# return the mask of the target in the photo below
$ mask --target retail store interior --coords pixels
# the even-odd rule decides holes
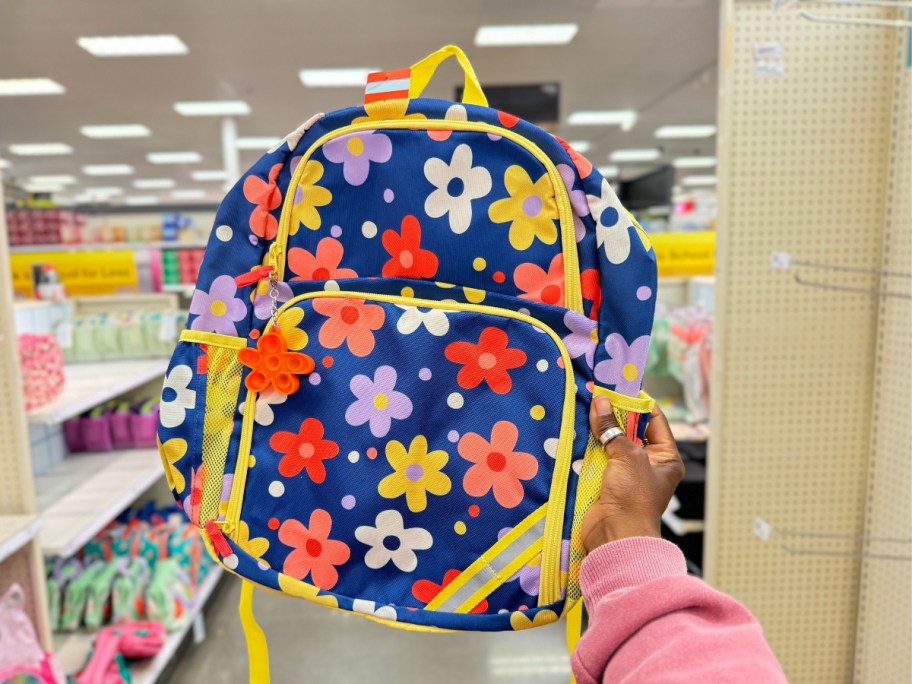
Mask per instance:
[[[912,682],[912,17],[912,2],[901,0],[388,0],[284,0],[129,3],[7,0],[0,5],[0,427],[7,443],[0,464],[0,682],[181,684],[255,681],[238,610],[242,571],[217,526],[230,517],[241,468],[204,522],[208,488],[180,466],[173,435],[195,403],[189,366],[178,366],[184,328],[225,333],[193,322],[229,316],[228,330],[251,348],[293,290],[271,272],[201,285],[232,238],[264,255],[243,269],[261,273],[283,233],[282,189],[295,181],[317,220],[286,239],[340,244],[353,236],[388,259],[390,225],[330,219],[329,200],[307,200],[333,166],[356,191],[396,151],[349,146],[291,175],[312,134],[301,123],[346,107],[369,107],[413,99],[420,59],[450,44],[464,49],[498,124],[472,133],[474,87],[456,58],[443,61],[420,95],[445,101],[437,128],[426,126],[421,144],[448,145],[448,135],[485,138],[478,150],[518,136],[524,119],[559,139],[568,162],[546,162],[575,215],[580,254],[587,238],[614,264],[612,240],[584,177],[595,172],[631,215],[659,280],[631,291],[656,307],[649,334],[624,341],[615,390],[646,391],[666,415],[686,470],[661,518],[661,535],[682,550],[688,574],[741,602],[756,619],[788,681],[803,684]],[[564,619],[541,626],[522,604],[502,630],[427,634],[380,625],[396,601],[363,601],[328,611],[314,587],[310,600],[257,589],[254,612],[268,640],[272,682],[566,682],[572,673]],[[455,210],[415,204],[426,245],[438,218],[448,239],[475,228],[493,174],[460,225]],[[581,299],[594,320],[618,296],[580,256]],[[230,424],[269,424],[285,398],[260,404],[248,382]],[[547,575],[543,550],[500,578],[516,590]],[[327,280],[346,270],[340,245],[337,258],[311,256],[310,274],[294,280]],[[332,468],[387,464],[343,439]],[[242,521],[224,532],[266,569],[268,557]],[[468,539],[499,491],[495,486],[454,528]],[[490,255],[470,262],[496,295],[504,278]],[[547,305],[548,262],[518,290]],[[455,281],[471,308],[487,297],[476,281]],[[333,356],[325,356],[302,389],[313,390],[331,372]],[[215,352],[204,350],[193,372],[216,377]],[[455,462],[459,432],[441,424],[435,426]],[[259,311],[260,329],[237,332],[248,309]],[[435,184],[446,197],[464,192],[456,176]],[[620,359],[602,336],[596,358]],[[582,476],[584,439],[569,479]],[[445,397],[451,409],[462,408],[462,394]],[[287,486],[275,480],[268,493],[277,499]],[[381,205],[398,206],[388,188]],[[385,411],[387,393],[372,404]]]

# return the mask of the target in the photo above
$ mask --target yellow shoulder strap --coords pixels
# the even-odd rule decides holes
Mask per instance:
[[[241,588],[239,606],[239,614],[247,644],[249,671],[249,684],[266,684],[270,683],[268,648],[266,638],[263,631],[256,621],[253,612],[253,583],[243,580]]]
[[[451,57],[455,57],[464,73],[464,86],[462,102],[466,103],[487,106],[487,99],[483,92],[473,68],[464,52],[459,47],[452,45],[447,45],[411,66],[411,76],[409,92],[409,98],[417,98],[424,90],[440,63]]]
[[[582,624],[583,600],[578,600],[577,602],[566,615],[566,637],[568,652],[572,657],[572,655],[582,634]],[[570,679],[570,684],[576,684],[575,678],[571,670]]]

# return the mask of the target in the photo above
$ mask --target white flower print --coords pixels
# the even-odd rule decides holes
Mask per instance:
[[[596,223],[596,231],[597,243],[600,248],[604,245],[605,254],[610,263],[615,264],[623,263],[630,254],[630,237],[627,222],[621,220],[624,211],[617,199],[607,180],[603,179],[599,196],[586,195],[592,216]]]
[[[268,426],[272,424],[274,420],[274,412],[271,406],[282,404],[287,400],[287,395],[278,393],[274,388],[270,388],[258,394],[255,404],[254,420],[257,425]],[[246,408],[246,399],[239,404],[239,412],[243,415]]]
[[[408,335],[414,333],[422,324],[430,334],[438,337],[446,334],[449,329],[449,321],[444,310],[437,309],[422,309],[412,306],[398,306],[405,311],[400,317],[397,323],[397,329],[401,334]]]
[[[431,535],[427,530],[417,527],[405,529],[401,513],[395,510],[385,510],[376,515],[375,526],[359,526],[355,531],[355,537],[363,543],[371,547],[365,554],[365,564],[371,569],[380,569],[387,565],[391,560],[398,569],[404,572],[412,572],[417,566],[418,560],[414,550],[425,550],[431,548],[433,540]]]
[[[288,150],[293,151],[304,134],[310,127],[325,115],[324,113],[317,113],[311,117],[297,128],[276,143],[268,152],[271,153],[277,151],[283,144],[287,144]]]
[[[375,602],[363,599],[354,599],[352,608],[354,612],[370,615],[386,620],[396,621],[397,617],[396,611],[394,607],[390,605],[385,605],[377,606]]]
[[[449,165],[443,159],[431,157],[425,162],[424,171],[426,178],[436,189],[431,192],[425,201],[425,211],[429,217],[436,218],[448,215],[450,229],[457,234],[464,233],[470,225],[472,216],[472,201],[485,196],[491,191],[492,183],[489,171],[482,166],[472,168],[472,149],[466,144],[460,144],[454,151]]]
[[[160,405],[160,421],[163,426],[170,428],[177,427],[184,422],[186,415],[186,410],[194,408],[196,399],[196,391],[188,388],[193,376],[191,368],[186,365],[178,365],[173,367],[166,377],[164,382]]]

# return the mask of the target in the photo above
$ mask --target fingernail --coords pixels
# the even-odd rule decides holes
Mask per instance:
[[[610,401],[607,397],[603,396],[597,396],[595,402],[596,400],[596,410],[599,415],[608,415],[612,413],[613,409]]]

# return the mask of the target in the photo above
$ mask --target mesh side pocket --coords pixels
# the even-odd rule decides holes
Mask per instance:
[[[203,482],[199,514],[199,525],[204,525],[206,521],[216,519],[219,515],[219,507],[228,447],[234,425],[243,367],[238,358],[237,349],[220,347],[209,344],[203,346],[206,356],[207,373],[205,411],[201,449],[202,453]]]

